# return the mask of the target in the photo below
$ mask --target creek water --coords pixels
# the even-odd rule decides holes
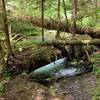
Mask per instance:
[[[55,77],[58,78],[64,77],[67,76],[74,76],[78,73],[76,73],[77,69],[75,68],[65,68],[67,69],[62,69],[56,73],[55,72]]]
[[[79,66],[78,68],[76,64],[69,64],[69,63],[67,58],[64,58],[60,59],[56,61],[42,67],[35,70],[29,74],[29,78],[34,81],[38,82],[44,85],[45,85],[49,82],[50,84],[51,82],[60,78],[67,77],[73,77],[82,75],[92,71],[93,68],[91,67],[90,63],[85,62],[81,62],[80,64],[80,68]]]

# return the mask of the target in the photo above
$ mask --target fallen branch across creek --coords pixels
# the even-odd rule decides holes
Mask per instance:
[[[54,45],[91,45],[100,46],[100,39],[95,39],[89,40],[91,39],[87,40],[76,40],[72,39],[74,40],[58,40],[50,41],[46,41],[40,44],[41,45],[49,45],[47,46]]]
[[[62,41],[64,40],[60,40],[56,41],[58,40],[52,42],[55,44],[56,43],[57,44],[70,45],[93,45],[100,46],[100,39],[95,39],[91,40],[68,40]]]

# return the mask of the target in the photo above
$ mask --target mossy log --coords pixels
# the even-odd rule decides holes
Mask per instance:
[[[46,46],[46,45],[50,46],[55,45],[53,46],[58,45],[75,45],[73,46],[78,45],[91,45],[100,46],[100,39],[91,39],[83,40],[73,39],[67,40],[68,39],[64,40],[59,40],[49,41],[45,41],[41,43],[41,45]]]
[[[31,23],[35,26],[40,27],[42,27],[42,19],[37,17],[27,16],[12,16],[14,17],[9,17],[10,20],[18,20],[27,22]],[[75,33],[79,34],[84,35],[82,34],[87,34],[91,36],[93,38],[100,38],[100,30],[95,30],[89,27],[85,28],[81,28],[83,27],[77,25],[77,32]],[[46,19],[45,17],[44,22],[44,28],[48,29],[49,30],[57,30],[57,24],[58,22],[54,20]],[[65,22],[67,21],[61,21],[59,25],[60,25],[59,28],[59,30],[63,32],[67,32],[70,33],[70,32]],[[73,25],[68,26],[70,27],[71,30],[73,28],[71,26]]]
[[[60,44],[65,45],[93,45],[100,46],[100,39],[96,39],[88,40],[76,40],[72,39],[74,40],[61,40],[57,41],[57,40],[52,42],[55,44],[59,44],[62,45]]]

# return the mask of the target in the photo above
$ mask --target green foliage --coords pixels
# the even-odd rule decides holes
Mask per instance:
[[[4,37],[4,33],[2,32],[0,32],[0,38],[3,38]]]
[[[93,96],[92,100],[100,100],[100,79],[98,79],[97,85],[94,90],[92,94],[93,94]]]
[[[98,22],[97,21],[95,28],[96,29],[100,29],[100,23]]]
[[[100,62],[99,62],[95,64],[94,65],[94,71],[96,75],[99,75],[100,73]]]
[[[4,79],[6,80],[10,80],[11,78],[11,74],[7,71],[5,71],[3,75]]]
[[[94,70],[94,74],[95,72],[96,76],[99,76],[100,74],[100,54],[98,53],[96,54],[95,54],[91,57],[94,59],[92,59],[94,63],[93,66]],[[100,76],[98,79],[98,83],[97,81],[96,86],[93,91],[93,96],[92,100],[99,100],[100,98]]]
[[[35,29],[32,24],[24,22],[18,21],[12,21],[11,24],[12,28],[12,32],[17,34],[18,33],[29,36],[35,36],[40,34],[41,32],[41,30],[40,29],[35,27]]]
[[[99,100],[99,96],[97,95],[100,95],[99,93],[95,92],[98,94],[95,94],[92,99],[93,100]],[[100,90],[99,89],[99,91],[100,91]]]
[[[38,45],[41,41],[41,39],[38,40],[33,38],[34,39],[27,40],[29,41],[25,40],[17,42],[16,47],[18,48],[31,47],[35,45]]]
[[[1,82],[0,84],[0,97],[4,92],[5,94],[5,87]]]
[[[84,26],[88,26],[93,27],[96,25],[95,19],[92,17],[87,17],[83,18],[83,22],[82,20]]]
[[[22,15],[22,12],[24,15],[35,16],[41,17],[41,1],[37,0],[18,0],[20,1],[16,0],[12,1],[13,0],[9,0],[7,1],[10,6],[10,8],[13,13],[13,14],[18,15]],[[97,7],[96,9],[95,2],[96,1],[88,1],[88,2],[84,4],[85,1],[81,0],[79,0],[78,3],[78,18],[80,15],[83,19],[83,25],[85,26],[89,26],[94,27],[99,29],[100,23],[98,26],[97,23],[95,20],[95,15],[97,14],[98,16],[97,17],[99,21],[100,17],[100,7]],[[53,0],[45,0],[44,5],[45,10],[44,13],[45,14],[45,18],[57,18],[57,1]],[[66,5],[67,9],[68,18],[71,18],[73,6],[72,8],[72,1],[70,0],[65,0]],[[61,0],[61,16],[62,20],[64,18],[63,3]],[[15,10],[14,8],[15,6]],[[30,32],[29,34],[31,34]],[[20,27],[19,28],[20,30]]]
[[[100,74],[100,60],[99,62],[100,58],[100,54],[96,53],[98,54],[94,54],[92,57],[92,61],[95,62],[93,64],[94,72],[96,75]]]
[[[11,74],[7,71],[5,71],[3,75],[4,80],[2,81],[7,81],[11,79]],[[4,83],[1,82],[0,85],[0,94],[1,96],[4,92],[5,93],[6,88],[4,84]]]

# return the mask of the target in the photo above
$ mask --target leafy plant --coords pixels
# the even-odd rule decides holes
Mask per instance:
[[[5,87],[1,82],[0,84],[0,95],[2,95],[5,91]]]
[[[11,74],[7,71],[5,71],[3,75],[4,79],[6,80],[10,80],[11,78]]]
[[[93,92],[93,96],[92,100],[100,100],[100,82],[99,84],[100,80],[99,79],[99,81],[96,87]]]
[[[100,54],[96,54],[92,56],[92,59],[94,63],[93,66],[94,72],[96,75],[100,74],[100,60],[99,62],[100,58]]]
[[[93,57],[93,59],[92,59],[94,63],[93,66],[94,72],[96,76],[100,75],[100,63],[99,58],[100,60],[100,54],[96,53],[98,54],[94,54]],[[92,100],[99,100],[100,98],[100,78],[98,78],[97,84],[93,91],[93,96]]]

